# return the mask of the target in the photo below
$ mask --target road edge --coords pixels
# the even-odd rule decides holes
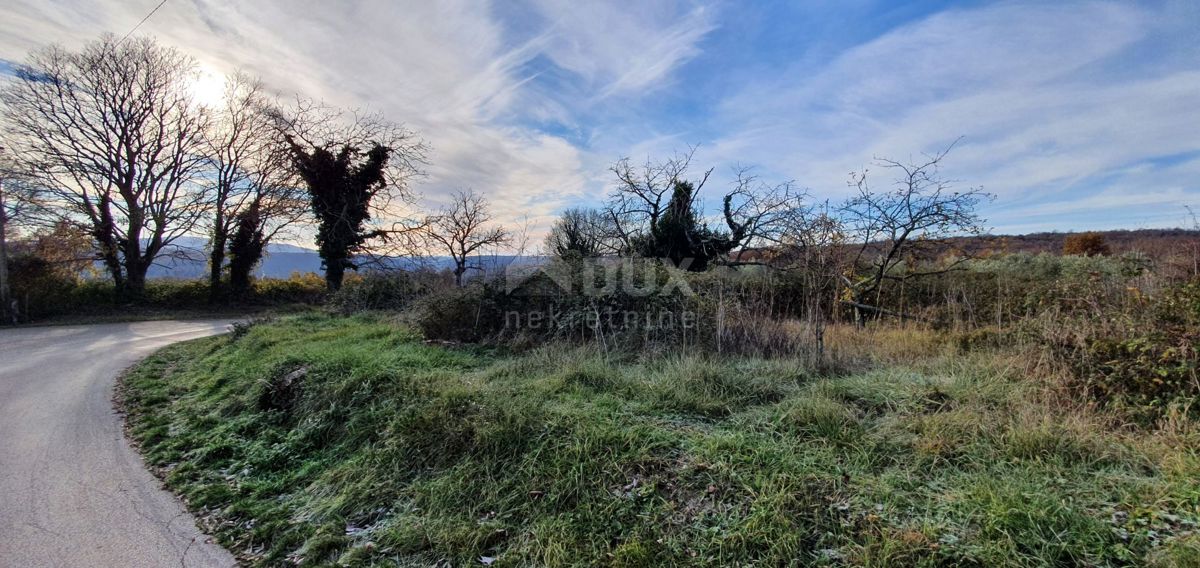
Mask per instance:
[[[132,435],[129,413],[126,406],[126,395],[129,390],[127,380],[131,372],[148,359],[157,355],[165,350],[185,343],[221,337],[227,333],[178,341],[161,347],[129,364],[116,375],[110,399],[113,411],[117,415],[125,443],[137,456],[144,470],[148,471],[157,480],[159,489],[167,493],[178,502],[191,518],[196,529],[205,539],[205,543],[220,548],[226,552],[236,561],[238,566],[244,566],[246,559],[226,547],[214,534],[214,525],[211,514],[193,506],[189,500],[171,487],[165,480],[171,469],[153,465],[147,462],[141,442]],[[189,546],[196,544],[194,539]]]

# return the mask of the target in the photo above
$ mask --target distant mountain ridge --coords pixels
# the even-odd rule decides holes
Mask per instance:
[[[1182,229],[1098,230],[1116,254],[1131,251],[1138,251],[1154,256],[1165,251],[1200,242],[1200,231]],[[948,239],[947,245],[975,249],[987,249],[1005,252],[1061,253],[1066,237],[1075,233],[1044,232],[1022,235],[990,235]],[[150,270],[149,278],[189,279],[206,277],[207,273],[206,239],[189,237],[178,240]],[[271,245],[255,273],[257,277],[286,278],[295,273],[321,273],[321,260],[317,251],[296,245],[279,243]],[[389,258],[381,261],[393,268],[412,268],[423,266],[438,270],[453,268],[453,262],[449,257],[435,256],[416,260],[405,258]],[[501,270],[517,257],[510,255],[485,255],[478,260],[489,273]]]
[[[177,240],[162,253],[148,272],[148,278],[165,279],[195,279],[208,277],[207,240],[195,237],[186,237]],[[317,251],[293,244],[269,244],[263,259],[256,268],[255,275],[260,278],[287,278],[296,273],[322,273],[321,260]],[[454,260],[445,256],[433,256],[419,259],[396,257],[384,257],[377,260],[379,268],[411,269],[425,267],[435,270],[452,269]],[[511,255],[484,255],[472,260],[472,264],[481,265],[489,273],[501,270],[518,257]]]

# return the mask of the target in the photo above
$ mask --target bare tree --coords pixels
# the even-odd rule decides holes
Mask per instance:
[[[546,238],[546,245],[548,252],[560,257],[575,255],[586,258],[602,256],[608,254],[619,254],[622,249],[622,243],[611,218],[606,212],[594,209],[572,208],[563,212],[555,222]]]
[[[901,281],[950,271],[959,268],[965,256],[946,266],[923,270],[913,264],[946,238],[958,235],[977,235],[985,232],[984,220],[975,212],[980,203],[993,197],[976,187],[957,192],[953,188],[954,182],[941,177],[939,166],[954,144],[918,163],[906,163],[877,157],[877,164],[898,174],[890,191],[876,192],[868,186],[866,171],[852,174],[850,184],[858,192],[841,207],[841,216],[857,243],[851,265],[859,271],[859,276],[843,278],[852,298],[844,302],[856,310],[858,322],[863,326],[869,314],[895,314],[879,305],[884,281]]]
[[[12,155],[48,191],[48,201],[59,216],[88,227],[118,291],[135,297],[143,292],[147,269],[173,241],[191,231],[201,213],[202,192],[195,181],[204,161],[204,136],[209,120],[208,112],[194,101],[189,88],[196,75],[195,60],[144,37],[121,41],[109,34],[74,53],[56,45],[33,53],[2,94],[5,123]]]
[[[678,153],[666,161],[656,163],[648,160],[640,166],[634,166],[628,157],[618,160],[610,169],[617,176],[618,184],[611,196],[606,212],[618,237],[622,241],[624,250],[631,253],[637,249],[636,239],[657,231],[659,221],[668,211],[671,199],[677,187],[684,183],[689,184],[691,192],[685,205],[689,210],[696,205],[695,201],[713,171],[707,169],[696,182],[691,182],[685,178],[696,148],[692,147],[685,153]]]
[[[723,195],[721,213],[712,220],[724,227],[712,228],[705,219],[700,196],[713,170],[705,170],[695,182],[685,179],[695,151],[694,147],[663,162],[647,162],[639,167],[633,166],[628,158],[621,159],[611,168],[619,180],[606,209],[610,224],[627,253],[669,258],[679,267],[686,260],[688,270],[703,270],[712,262],[744,264],[743,257],[748,248],[771,243],[779,239],[791,210],[803,202],[806,193],[797,189],[791,181],[771,186],[761,181],[747,168],[739,168],[734,186]],[[739,251],[732,260],[727,256],[734,250]]]
[[[210,245],[209,258],[211,295],[215,300],[219,295],[228,246],[237,259],[229,265],[231,286],[240,294],[249,287],[249,274],[262,256],[264,249],[273,238],[306,215],[308,206],[303,189],[289,160],[289,149],[281,127],[283,114],[276,101],[266,91],[260,81],[238,72],[227,79],[223,104],[215,110],[206,150],[209,161],[209,173],[206,177],[210,187],[208,194]],[[230,245],[235,233],[238,237],[236,250]]]
[[[794,182],[789,181],[773,185],[765,183],[748,168],[738,168],[734,188],[724,196],[722,213],[726,224],[731,229],[731,239],[737,241],[738,250],[733,261],[741,262],[746,252],[756,246],[779,245],[797,226],[796,222],[806,218],[804,204],[807,192],[796,187]]]
[[[283,125],[291,152],[292,163],[308,190],[311,208],[318,221],[317,245],[326,271],[326,280],[331,290],[339,289],[346,269],[358,270],[360,263],[357,256],[368,256],[371,241],[395,243],[416,238],[425,226],[424,222],[396,213],[400,209],[415,202],[415,197],[408,185],[412,178],[422,174],[420,168],[425,162],[425,145],[413,132],[386,120],[381,115],[342,111],[317,103],[301,100]]]
[[[10,229],[10,220],[16,218],[17,209],[16,207],[17,201],[11,198],[7,201],[13,202],[10,209],[10,204],[6,202],[5,182],[7,177],[6,171],[3,167],[3,156],[0,154],[0,321],[5,321],[9,319],[9,311],[13,312],[11,320],[16,323],[16,312],[10,304],[11,290],[8,267],[9,262],[8,233]],[[3,152],[4,148],[0,146],[0,152]]]
[[[775,264],[799,273],[802,286],[802,307],[805,321],[811,331],[818,354],[825,354],[825,325],[832,315],[831,309],[836,303],[836,296],[845,266],[844,248],[846,237],[842,223],[831,211],[827,203],[820,207],[800,206],[790,208],[785,218],[781,220],[782,227],[772,249],[779,257],[773,259]]]
[[[484,247],[504,245],[510,242],[512,236],[504,227],[491,225],[491,217],[486,199],[472,190],[456,192],[447,207],[441,210],[440,214],[432,218],[426,233],[431,245],[447,252],[454,262],[455,285],[462,286],[465,273],[472,269],[482,270],[483,266],[470,264],[470,258]]]
[[[17,165],[6,152],[5,142],[0,141],[0,321],[10,321],[16,324],[19,311],[18,297],[13,293],[12,276],[9,272],[9,264],[14,258],[13,251],[19,249],[21,242],[52,233],[64,234],[77,227],[68,227],[55,215],[48,215],[45,199],[45,194],[40,185]],[[86,258],[76,258],[77,262],[90,262],[94,260],[94,254]]]

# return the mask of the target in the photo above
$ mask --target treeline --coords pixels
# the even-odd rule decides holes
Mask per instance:
[[[286,103],[252,77],[240,73],[226,78],[224,96],[217,105],[196,101],[197,62],[189,56],[149,39],[106,36],[75,51],[53,46],[33,52],[0,92],[7,219],[27,237],[66,236],[69,242],[90,241],[90,254],[110,280],[119,299],[138,300],[145,295],[147,270],[163,256],[178,253],[173,244],[186,235],[208,235],[209,293],[212,300],[247,295],[253,271],[271,241],[296,235],[300,224],[313,228],[329,291],[339,289],[346,272],[369,264],[373,254],[418,254],[432,250],[452,257],[454,281],[458,286],[477,265],[471,260],[486,248],[516,245],[514,233],[492,222],[485,199],[469,189],[455,195],[445,209],[429,215],[415,210],[411,183],[426,162],[426,147],[417,134],[381,116],[341,110],[299,96]],[[821,252],[833,244],[862,243],[851,263],[870,267],[845,283],[863,318],[882,309],[872,304],[885,280],[897,277],[895,269],[922,250],[923,244],[954,235],[981,233],[984,227],[974,208],[989,196],[975,189],[954,190],[936,174],[943,152],[924,164],[881,163],[901,175],[897,190],[872,191],[863,173],[853,179],[859,193],[845,204],[813,206],[791,182],[770,185],[744,170],[720,201],[719,223],[708,224],[701,200],[711,169],[689,180],[690,152],[659,163],[634,164],[623,158],[612,169],[619,183],[604,210],[565,212],[546,244],[557,255],[663,258],[686,270],[701,271],[715,264],[746,264],[745,251],[766,245],[792,265],[828,278],[842,270]]]
[[[196,99],[197,63],[189,56],[149,39],[106,36],[73,52],[55,45],[32,53],[1,90],[6,227],[38,250],[37,241],[55,238],[73,245],[73,257],[59,268],[87,270],[96,261],[121,299],[138,300],[145,296],[147,270],[164,256],[179,253],[175,243],[186,235],[208,235],[209,291],[211,299],[247,294],[254,269],[271,241],[296,236],[300,224],[314,226],[329,289],[336,289],[369,240],[387,241],[411,232],[415,223],[392,220],[414,197],[409,184],[424,162],[425,145],[415,133],[379,115],[340,110],[300,96],[288,104],[267,90],[258,79],[239,73],[225,78],[224,95],[219,104],[205,105]]]

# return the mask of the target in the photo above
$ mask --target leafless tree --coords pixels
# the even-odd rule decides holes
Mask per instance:
[[[796,187],[794,182],[789,181],[773,185],[764,182],[748,168],[738,168],[733,189],[724,196],[722,213],[726,224],[731,229],[732,237],[739,243],[734,262],[741,262],[746,252],[754,247],[780,244],[797,227],[796,222],[805,218],[804,201],[808,193]]]
[[[648,159],[644,164],[636,167],[628,157],[619,159],[610,169],[616,175],[618,183],[610,197],[606,213],[617,236],[627,253],[635,250],[634,240],[655,230],[661,217],[666,214],[673,192],[680,183],[691,183],[693,202],[685,204],[690,209],[712,173],[712,169],[706,170],[696,182],[689,182],[686,177],[696,148],[692,147],[686,152],[676,154],[665,161],[656,163]]]
[[[943,150],[914,164],[883,158],[875,159],[878,165],[897,174],[891,190],[878,192],[870,188],[866,171],[851,174],[850,184],[858,192],[841,207],[841,216],[857,246],[851,263],[859,275],[844,280],[852,299],[844,301],[855,309],[861,326],[870,314],[895,314],[879,305],[884,281],[902,281],[958,269],[965,257],[940,267],[924,270],[915,265],[922,255],[947,238],[958,235],[977,235],[985,232],[984,221],[976,211],[979,204],[993,197],[977,187],[956,192],[953,180],[943,178],[938,168],[954,144]]]
[[[703,213],[700,196],[713,170],[705,170],[696,182],[685,179],[695,151],[694,147],[663,162],[648,162],[636,168],[627,158],[618,161],[612,169],[619,181],[606,210],[609,222],[626,251],[636,254],[667,256],[678,262],[678,255],[691,258],[689,268],[702,271],[710,262],[746,263],[743,258],[748,249],[776,242],[780,238],[791,210],[802,205],[806,194],[791,181],[773,185],[763,182],[747,168],[739,168],[732,188],[723,195],[720,214],[711,220],[722,228],[710,229]],[[733,250],[738,251],[732,260],[727,255]]]
[[[781,266],[786,270],[798,272],[802,286],[802,299],[804,318],[812,334],[818,354],[823,354],[825,349],[824,335],[826,323],[831,317],[831,307],[836,304],[836,297],[845,265],[845,249],[846,237],[842,223],[833,213],[827,203],[819,207],[801,206],[790,208],[786,216],[781,220],[782,228],[772,249],[779,258],[769,259],[777,266]]]
[[[109,34],[74,53],[56,45],[33,53],[2,93],[4,124],[12,155],[47,191],[48,203],[59,216],[87,227],[119,292],[135,296],[142,293],[148,268],[172,242],[192,230],[203,210],[196,176],[204,165],[204,136],[208,127],[209,113],[193,99],[188,86],[195,80],[196,64],[190,57],[147,38],[132,38],[122,41]]]
[[[13,293],[8,266],[14,250],[14,239],[18,244],[40,232],[64,231],[63,224],[56,216],[48,214],[45,201],[45,193],[32,177],[16,164],[6,152],[6,143],[0,138],[0,320],[16,323],[19,310],[18,299]]]
[[[456,285],[462,287],[464,274],[471,269],[483,270],[483,266],[470,264],[470,258],[484,247],[508,244],[512,237],[505,228],[491,224],[491,217],[486,199],[472,190],[457,192],[453,197],[450,204],[437,215],[431,219],[426,234],[431,246],[447,252],[455,263],[453,271]]]
[[[19,201],[6,194],[5,183],[9,177],[7,173],[10,169],[5,167],[3,152],[4,148],[0,145],[0,321],[8,321],[12,311],[12,322],[16,322],[15,310],[10,305],[11,289],[8,269],[9,257],[8,234],[11,230],[11,222],[19,218]]]
[[[531,223],[528,215],[523,215],[520,220],[519,228],[512,231],[510,234],[509,244],[514,258],[524,257],[530,250],[530,235]]]
[[[210,216],[207,222],[210,238],[209,265],[210,288],[214,299],[219,295],[228,243],[241,224],[250,223],[254,227],[241,227],[242,232],[249,231],[256,237],[240,246],[236,254],[254,257],[232,265],[230,269],[239,272],[252,268],[271,239],[305,217],[308,211],[305,193],[289,161],[288,146],[284,138],[279,105],[258,80],[238,72],[227,79],[222,105],[215,109],[206,149],[209,162],[207,205]],[[249,274],[231,274],[231,281],[245,284]]]
[[[616,254],[621,252],[623,245],[612,219],[607,212],[594,209],[572,208],[564,211],[555,222],[546,238],[546,248],[549,253],[561,257],[574,254],[585,258]]]

